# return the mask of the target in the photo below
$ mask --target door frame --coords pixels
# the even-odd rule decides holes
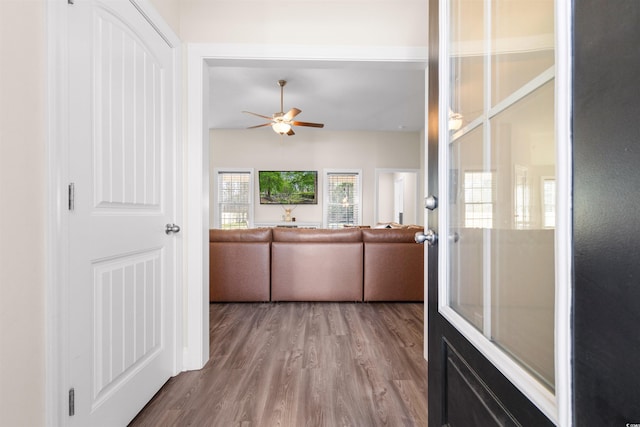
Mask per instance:
[[[73,120],[69,115],[69,102],[68,65],[69,49],[66,35],[68,31],[68,7],[74,7],[66,2],[46,1],[47,40],[46,45],[46,101],[47,109],[46,180],[46,218],[45,315],[46,323],[44,331],[45,339],[45,425],[58,425],[63,426],[68,424],[69,350],[68,324],[69,320],[69,228],[67,211],[69,174],[69,127]],[[173,137],[175,141],[174,166],[176,181],[173,185],[176,206],[175,221],[180,225],[183,221],[183,187],[179,184],[183,181],[182,142],[182,54],[181,41],[148,0],[128,0],[150,23],[174,51],[174,98],[175,124]],[[173,369],[174,375],[182,370],[183,310],[181,286],[183,273],[183,245],[181,239],[176,239],[176,264],[174,270],[174,318],[170,319],[174,326],[174,338],[175,349]]]
[[[185,202],[186,214],[186,251],[189,255],[186,264],[185,307],[187,336],[184,357],[185,369],[201,369],[209,358],[209,304],[208,297],[209,281],[208,258],[209,200],[209,133],[207,124],[209,95],[207,67],[222,64],[244,65],[278,61],[289,61],[288,65],[295,61],[334,63],[358,62],[364,66],[368,63],[384,63],[404,67],[418,67],[427,73],[427,47],[369,47],[323,46],[199,44],[194,43],[187,46],[187,134],[185,155],[187,176]]]
[[[424,192],[423,186],[422,173],[420,169],[386,168],[376,168],[375,171],[374,194],[374,223],[379,223],[380,219],[378,214],[379,206],[379,179],[381,174],[400,173],[414,173],[416,178],[415,201],[415,212],[413,212],[417,221],[423,221],[421,196]],[[424,139],[421,136],[420,141],[421,145],[425,143]]]

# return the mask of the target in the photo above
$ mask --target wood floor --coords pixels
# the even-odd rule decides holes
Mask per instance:
[[[427,369],[423,354],[423,303],[259,303],[254,304],[212,304],[210,310],[211,358],[203,370],[182,373],[168,381],[154,398],[132,422],[129,426],[279,426],[283,427],[390,426],[427,426]]]

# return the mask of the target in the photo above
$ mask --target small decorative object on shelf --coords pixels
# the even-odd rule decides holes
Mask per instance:
[[[283,220],[286,222],[292,222],[292,219],[291,215],[292,211],[296,209],[298,207],[296,206],[292,208],[286,208],[283,206],[285,213]],[[294,222],[296,220],[294,219],[293,219]]]

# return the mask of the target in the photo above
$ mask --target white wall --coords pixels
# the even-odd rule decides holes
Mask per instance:
[[[322,222],[323,183],[322,178],[323,169],[361,169],[363,189],[363,225],[374,225],[375,168],[420,169],[420,134],[404,132],[334,132],[322,130],[297,129],[294,137],[281,137],[267,128],[247,130],[212,130],[210,134],[211,142],[210,151],[212,172],[216,168],[254,168],[256,175],[258,170],[317,170],[319,174],[319,201],[318,205],[298,206],[293,213],[298,222]],[[281,206],[260,205],[257,199],[257,181],[254,189],[255,217],[256,222],[280,221],[283,211]],[[212,173],[210,186],[211,190],[211,201],[210,224],[214,224],[213,217],[215,204]]]
[[[181,18],[180,7],[180,0],[148,0],[153,6],[160,14],[167,24],[171,27],[175,34],[180,35],[180,22]]]
[[[0,240],[0,426],[39,426],[44,424],[45,354],[45,191],[45,89],[46,28],[44,1],[36,0],[27,1],[1,0],[0,5],[0,222],[3,231]]]
[[[192,42],[297,45],[321,45],[325,46],[346,45],[379,46],[426,46],[428,38],[427,19],[427,0],[368,1],[358,0],[307,0],[303,1],[287,0],[181,0],[180,5],[181,12],[180,37],[186,42]]]

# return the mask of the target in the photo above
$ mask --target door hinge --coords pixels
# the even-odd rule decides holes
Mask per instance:
[[[69,416],[74,416],[75,414],[75,390],[76,389],[72,388],[69,391]]]
[[[74,211],[75,205],[75,187],[74,183],[70,183],[68,186],[68,210],[70,211]]]

